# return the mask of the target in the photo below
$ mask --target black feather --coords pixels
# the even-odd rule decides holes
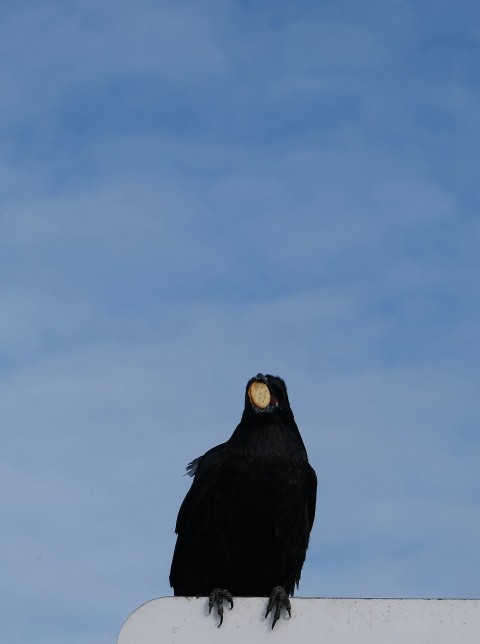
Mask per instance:
[[[284,380],[274,376],[259,374],[247,384],[244,411],[240,422],[228,441],[213,448],[189,464],[187,471],[194,479],[179,511],[176,526],[177,540],[170,572],[170,582],[175,595],[208,596],[214,588],[228,589],[235,596],[269,596],[273,587],[280,586],[291,596],[299,582],[315,514],[317,481],[291,410]],[[263,411],[255,408],[248,396],[248,388],[254,380],[265,382],[269,389],[273,403]]]

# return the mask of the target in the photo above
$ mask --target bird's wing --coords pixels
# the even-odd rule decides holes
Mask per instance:
[[[187,473],[194,478],[192,485],[183,502],[180,508],[175,530],[178,535],[185,528],[185,524],[193,519],[195,514],[208,502],[208,498],[213,492],[220,473],[223,460],[224,448],[225,443],[208,450],[204,455],[193,460],[187,467]]]
[[[204,529],[199,527],[209,523],[205,520],[210,510],[212,500],[218,487],[218,482],[221,474],[224,457],[224,443],[210,450],[205,454],[192,462],[190,469],[194,469],[194,480],[179,510],[175,530],[178,536],[170,573],[170,582],[176,591],[177,587],[181,588],[184,582],[185,565],[192,548],[201,547],[204,536],[199,537],[199,531]]]

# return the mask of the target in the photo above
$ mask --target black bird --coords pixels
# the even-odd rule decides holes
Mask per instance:
[[[265,618],[274,608],[273,629],[283,607],[291,614],[289,597],[298,586],[315,514],[317,481],[315,472],[308,462],[307,454],[289,403],[285,382],[280,377],[259,374],[247,383],[244,411],[241,420],[229,440],[211,449],[188,465],[187,470],[194,480],[180,508],[176,524],[177,539],[170,574],[170,583],[176,596],[208,596],[210,611],[215,604],[222,625],[224,598],[233,606],[233,596],[269,596]]]

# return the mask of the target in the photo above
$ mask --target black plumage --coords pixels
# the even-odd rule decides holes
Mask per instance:
[[[247,383],[244,411],[240,422],[228,441],[211,449],[188,465],[189,472],[195,478],[180,508],[176,525],[177,540],[170,572],[170,582],[176,596],[210,596],[210,608],[216,603],[221,622],[223,618],[222,599],[227,598],[233,606],[232,596],[270,596],[267,613],[275,607],[273,626],[278,619],[282,605],[290,612],[289,599],[299,582],[315,514],[317,480],[313,468],[309,465],[306,451],[291,410],[284,381],[277,376],[259,374]],[[259,407],[252,397],[252,387],[264,387],[268,402]]]

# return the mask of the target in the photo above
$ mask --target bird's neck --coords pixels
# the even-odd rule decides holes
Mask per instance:
[[[230,439],[232,449],[250,459],[264,461],[273,460],[277,461],[284,460],[306,461],[307,457],[303,443],[295,424],[292,428],[277,422],[262,422],[246,428],[239,426]]]

